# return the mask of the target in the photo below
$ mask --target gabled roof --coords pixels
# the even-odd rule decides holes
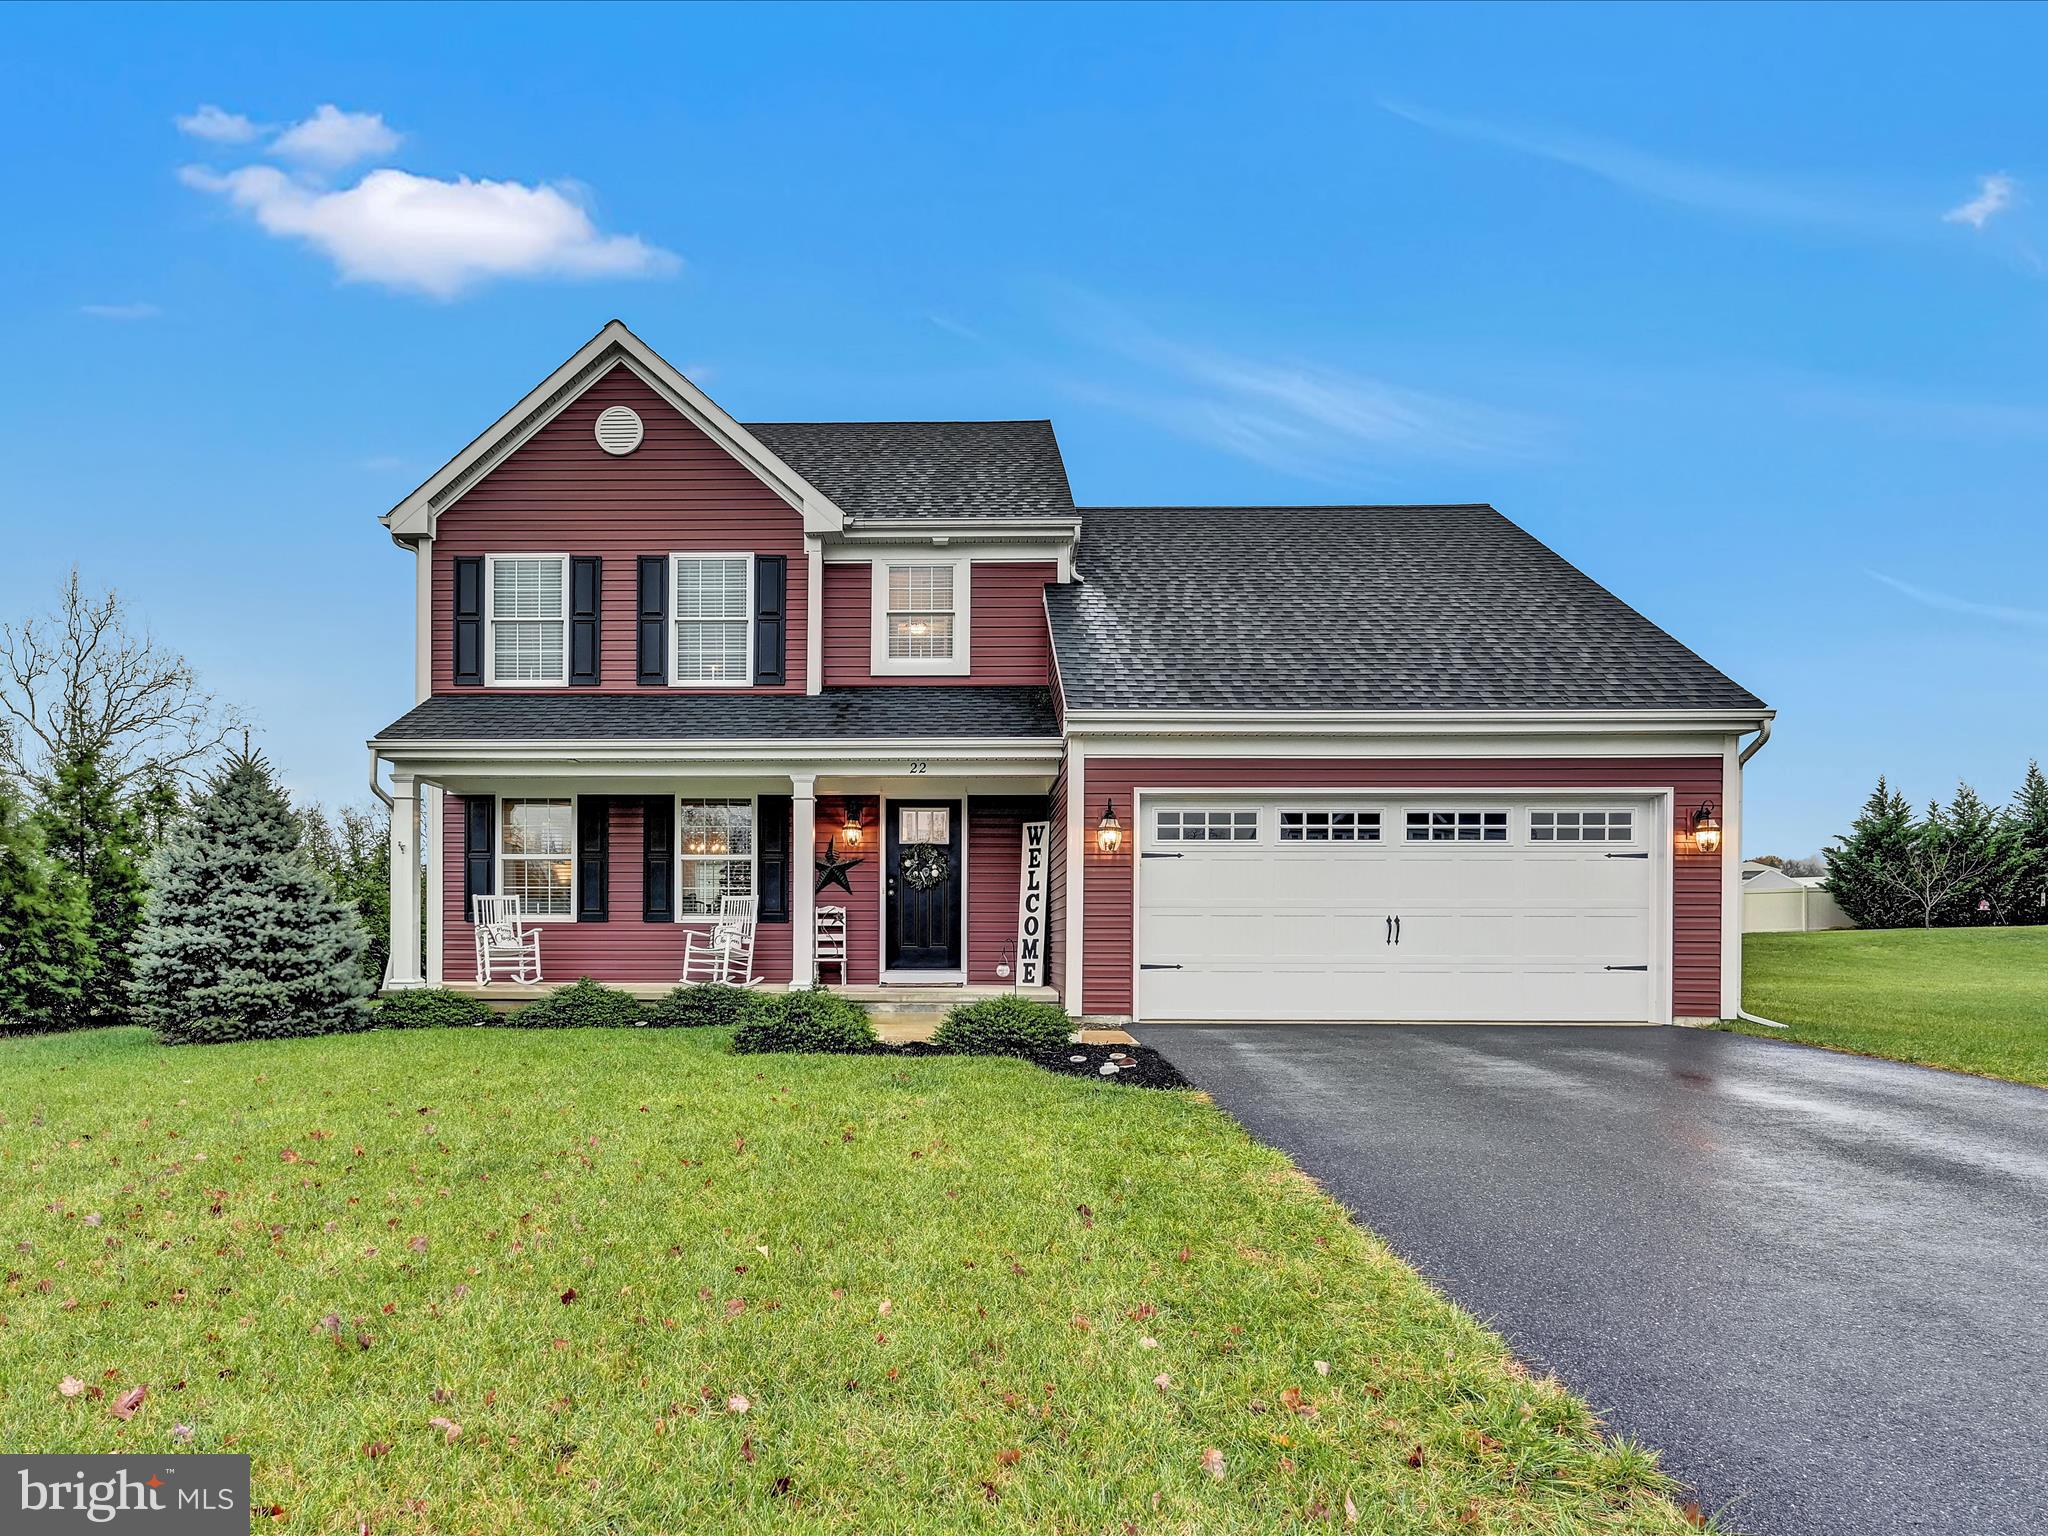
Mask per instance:
[[[473,692],[432,696],[378,733],[374,742],[387,747],[422,742],[796,740],[1060,739],[1050,692],[1045,686],[892,685],[828,688],[817,694],[550,691],[545,693]]]
[[[1075,510],[1062,457],[1049,420],[991,421],[751,423],[750,430],[854,519],[1074,518]]]
[[[1763,710],[1762,702],[1489,506],[1084,508],[1077,583],[1046,589],[1059,680],[1068,710]]]
[[[626,366],[800,513],[807,533],[837,532],[847,520],[841,508],[753,433],[739,423],[615,318],[496,422],[380,519],[401,544],[431,534],[435,517],[526,440],[613,369]]]

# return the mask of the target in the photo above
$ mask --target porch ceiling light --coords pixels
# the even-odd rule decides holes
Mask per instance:
[[[1106,855],[1117,853],[1121,845],[1123,836],[1122,825],[1115,813],[1113,798],[1105,800],[1105,808],[1097,827],[1097,841],[1099,850]]]
[[[1692,838],[1696,850],[1703,854],[1713,854],[1719,851],[1722,841],[1722,828],[1711,800],[1702,802],[1694,814],[1692,822]]]

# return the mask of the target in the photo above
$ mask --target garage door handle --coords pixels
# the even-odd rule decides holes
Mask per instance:
[[[1391,945],[1393,941],[1393,919],[1390,915],[1385,918],[1386,929],[1385,944]]]
[[[1161,852],[1145,851],[1141,853],[1141,857],[1146,859],[1169,858],[1176,859],[1183,858],[1184,854],[1180,852]]]
[[[1649,967],[1645,964],[1634,964],[1632,965],[1607,965],[1604,969],[1608,971],[1646,972]]]
[[[1650,855],[1645,851],[1616,853],[1610,852],[1603,856],[1609,859],[1647,859]]]
[[[1139,969],[1146,971],[1179,970],[1184,967],[1177,963],[1141,963]]]
[[[1393,921],[1394,943],[1398,947],[1401,941],[1401,919],[1397,914]]]

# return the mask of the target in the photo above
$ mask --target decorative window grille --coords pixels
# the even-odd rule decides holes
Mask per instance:
[[[1286,809],[1279,813],[1279,840],[1283,842],[1378,842],[1381,834],[1379,812],[1344,809]]]
[[[1507,812],[1492,810],[1431,809],[1407,811],[1405,825],[1406,841],[1413,842],[1505,842],[1507,838]]]

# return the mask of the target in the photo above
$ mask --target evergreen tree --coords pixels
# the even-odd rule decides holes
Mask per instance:
[[[369,984],[360,961],[366,939],[355,913],[341,901],[301,848],[301,826],[261,756],[243,751],[214,776],[152,860],[150,903],[137,959],[135,997],[145,1018],[170,1043],[313,1035],[366,1027]]]
[[[55,761],[50,784],[36,818],[47,852],[65,868],[85,900],[90,946],[78,1011],[80,1023],[96,1025],[123,1022],[127,1016],[129,987],[145,898],[142,865],[145,855],[141,819],[133,805],[121,798],[105,767],[103,750],[96,744],[67,744]]]
[[[1988,805],[1969,784],[1960,782],[1949,806],[1938,811],[1930,806],[1929,827],[1932,835],[1946,843],[1948,861],[1954,873],[1954,884],[1933,913],[1933,923],[1942,926],[1988,925],[2006,920],[2000,914],[2001,880],[2011,859],[2001,809]]]
[[[1999,900],[2007,921],[2025,923],[2048,923],[2048,776],[2044,776],[2037,761],[2031,762],[2006,817],[2008,839]]]
[[[1846,914],[1862,928],[1883,928],[1920,925],[1921,915],[1916,904],[1895,880],[1911,865],[1916,832],[1911,805],[1881,778],[1847,835],[1823,851],[1827,864],[1827,888]]]
[[[316,801],[299,813],[303,829],[303,846],[310,860],[325,874],[339,897],[355,909],[363,925],[367,940],[363,961],[365,973],[374,986],[382,984],[389,946],[390,886],[390,845],[384,820],[376,810],[344,805],[332,816]]]
[[[8,783],[0,777],[0,1030],[59,1028],[75,1021],[89,949],[83,898],[60,865],[46,855],[37,827]]]

